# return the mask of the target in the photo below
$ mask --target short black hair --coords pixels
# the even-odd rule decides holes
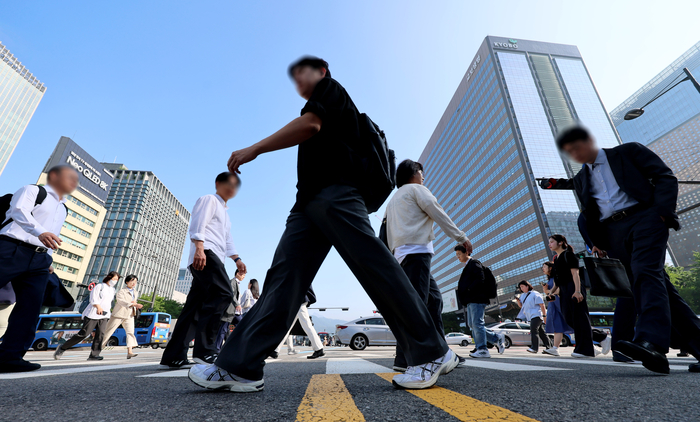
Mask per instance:
[[[396,171],[396,179],[397,187],[399,188],[408,183],[411,178],[419,171],[423,170],[422,164],[409,159],[406,159],[399,164]]]
[[[52,175],[57,175],[61,173],[64,169],[70,169],[77,172],[77,170],[73,167],[67,164],[62,164],[51,167],[48,171],[47,174],[47,182],[51,179]]]
[[[228,182],[230,178],[232,176],[236,178],[238,187],[240,187],[242,182],[238,174],[229,172],[227,171],[228,172],[223,172],[217,175],[217,176],[215,180],[216,183],[221,183]]]
[[[525,285],[528,286],[530,291],[534,290],[534,286],[533,288],[532,284],[525,280],[523,280],[518,283],[518,289],[521,285]]]
[[[454,251],[459,251],[463,253],[467,253],[466,247],[464,245],[460,244],[459,243],[456,247],[455,245]]]
[[[312,56],[304,56],[299,59],[291,64],[288,69],[288,73],[290,77],[293,77],[293,74],[296,68],[303,66],[308,66],[317,69],[323,68],[326,69],[326,73],[325,77],[331,77],[331,73],[329,69],[329,64],[324,60],[318,57]]]
[[[575,126],[565,130],[558,135],[556,141],[557,146],[559,150],[563,150],[564,146],[577,141],[586,140],[590,139],[591,137],[590,133],[584,127],[580,126]]]
[[[133,280],[139,281],[137,276],[133,274],[130,274],[125,277],[125,281],[123,282],[127,283]]]

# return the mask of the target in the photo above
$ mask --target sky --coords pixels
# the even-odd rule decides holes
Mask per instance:
[[[306,53],[328,60],[333,76],[343,84],[358,107],[382,127],[399,160],[419,157],[483,39],[488,35],[577,45],[608,111],[615,107],[700,39],[697,23],[700,1],[654,1],[529,1],[525,2],[425,1],[269,1],[261,2],[225,1],[67,2],[45,1],[19,2],[0,0],[0,40],[48,89],[0,179],[0,193],[13,192],[23,185],[35,182],[61,135],[71,137],[97,160],[124,163],[129,169],[153,171],[189,210],[199,196],[213,192],[213,178],[222,171],[231,152],[257,142],[299,115],[304,102],[296,93],[286,73],[287,65]],[[253,279],[263,280],[295,196],[296,149],[269,153],[242,167],[243,188],[230,204],[233,237]],[[349,312],[327,311],[323,316],[347,321],[371,314],[375,308],[336,252],[331,252],[313,284],[321,307],[350,307]],[[379,217],[369,217],[378,231]],[[230,260],[226,267],[232,275],[235,267]]]

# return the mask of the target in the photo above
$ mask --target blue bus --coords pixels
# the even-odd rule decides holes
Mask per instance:
[[[62,345],[82,328],[83,322],[81,314],[72,312],[56,312],[48,314],[41,314],[37,326],[35,338],[32,347],[36,351],[42,351]],[[168,313],[154,312],[143,312],[135,322],[135,335],[139,346],[150,346],[155,348],[167,345],[169,334],[171,317]],[[120,326],[111,336],[107,342],[108,346],[121,346],[126,345],[126,331]],[[93,333],[74,347],[80,347],[91,346],[93,339]]]

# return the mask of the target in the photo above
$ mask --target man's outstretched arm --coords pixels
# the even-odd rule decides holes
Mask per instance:
[[[240,173],[238,168],[242,165],[255,159],[259,155],[265,153],[296,146],[310,138],[321,130],[322,122],[321,118],[311,112],[306,112],[305,114],[293,120],[275,133],[253,145],[249,147],[233,152],[228,162],[228,169],[232,172]]]

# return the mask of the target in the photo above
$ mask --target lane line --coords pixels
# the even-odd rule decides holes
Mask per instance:
[[[163,371],[156,373],[135,376],[138,377],[187,377],[188,375],[189,369],[184,369],[180,370],[171,370]]]
[[[504,371],[561,371],[559,370],[567,371],[572,369],[565,368],[542,366],[529,365],[505,363],[490,361],[487,359],[481,359],[467,358],[465,363],[467,366]]]
[[[434,386],[428,389],[422,390],[404,390],[422,399],[428,403],[448,413],[461,421],[498,421],[521,422],[537,422],[536,420],[519,414],[504,408],[481,401],[472,398],[441,387]],[[380,377],[390,382],[396,373],[389,374],[376,374]]]
[[[148,366],[155,366],[160,364],[156,362],[157,363],[143,363],[119,365],[110,365],[72,368],[52,370],[40,370],[31,372],[0,374],[0,379],[18,379],[40,377],[46,376],[59,375],[110,370],[132,368]]]
[[[364,422],[365,418],[356,405],[351,395],[342,380],[340,375],[336,374],[328,375],[319,374],[313,375],[302,400],[297,410],[297,414],[296,421],[301,422],[321,421],[326,422]]]
[[[516,357],[511,358],[495,358],[498,359],[518,359],[531,361],[535,362],[539,361],[546,362],[552,362],[581,364],[607,366],[625,367],[643,369],[643,365],[639,364],[621,363],[612,361],[602,360],[595,360],[595,358],[583,358],[579,359],[575,358],[552,358]],[[669,365],[671,370],[680,370],[687,371],[689,366],[676,365]]]
[[[365,360],[360,358],[331,358],[327,360],[326,367],[326,374],[368,374],[394,372],[391,369]]]

